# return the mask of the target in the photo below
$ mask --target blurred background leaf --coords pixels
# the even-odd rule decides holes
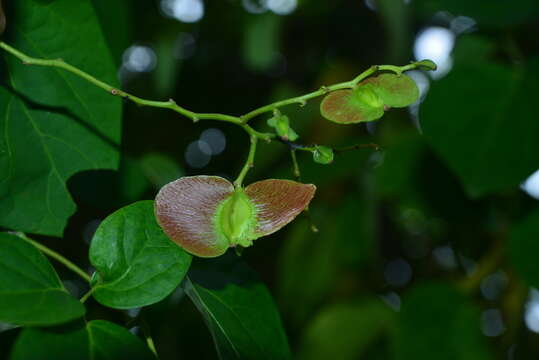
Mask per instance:
[[[87,323],[75,322],[60,327],[40,328],[26,328],[20,334],[11,353],[10,360],[29,360],[34,359],[44,360],[51,359],[57,360],[72,359],[74,355],[79,359],[85,360],[118,359],[150,360],[156,358],[142,341],[132,334],[128,330],[110,322],[102,320],[95,320]]]

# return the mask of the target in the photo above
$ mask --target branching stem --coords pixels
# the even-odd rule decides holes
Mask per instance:
[[[240,173],[237,178],[234,182],[235,187],[241,187],[244,179],[247,173],[254,165],[254,159],[256,151],[257,144],[258,138],[257,136],[251,136],[250,139],[250,147],[248,156],[246,161]]]
[[[247,124],[252,119],[257,116],[277,109],[284,106],[296,103],[302,106],[309,100],[340,89],[353,89],[364,79],[379,71],[390,71],[400,75],[402,72],[424,66],[421,62],[414,62],[404,66],[378,65],[373,66],[349,81],[327,86],[322,86],[317,90],[304,95],[275,102],[255,109],[242,116],[238,116],[216,113],[197,113],[180,106],[172,99],[165,101],[157,101],[144,99],[130,94],[120,89],[116,88],[73,66],[61,59],[43,59],[31,57],[12,47],[4,42],[0,41],[0,48],[16,57],[25,64],[60,68],[80,77],[111,94],[131,101],[139,105],[172,110],[196,122],[200,120],[212,120],[228,122],[241,127],[250,136],[251,144],[248,159],[237,179],[235,184],[240,186],[248,170],[252,167],[257,139],[270,141],[277,136],[272,133],[263,133],[257,131]]]

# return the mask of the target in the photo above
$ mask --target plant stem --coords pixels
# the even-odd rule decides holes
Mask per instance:
[[[275,134],[258,132],[242,121],[239,117],[231,115],[215,113],[197,113],[186,109],[176,104],[174,100],[170,99],[167,101],[157,101],[144,99],[130,94],[124,91],[114,87],[77,68],[67,63],[62,59],[44,59],[34,58],[27,55],[10,46],[4,42],[0,41],[0,47],[9,53],[21,60],[23,64],[53,67],[61,68],[82,78],[113,95],[129,100],[141,106],[145,106],[168,109],[176,112],[190,119],[194,122],[201,120],[214,120],[228,122],[240,126],[251,136],[256,136],[261,139],[266,140],[271,140]]]
[[[250,147],[248,156],[246,161],[240,173],[237,178],[234,182],[235,187],[241,187],[244,179],[247,173],[254,165],[254,159],[257,145],[258,137],[254,136],[250,136]]]
[[[335,148],[333,149],[335,153],[336,154],[337,154],[349,151],[358,150],[364,148],[371,148],[375,150],[375,151],[379,151],[380,150],[380,146],[378,144],[374,143],[369,143],[365,144],[357,144],[345,147],[339,148]]]
[[[80,302],[83,303],[91,296],[96,288],[94,287],[92,287],[88,292],[81,297]]]
[[[290,152],[293,165],[293,173],[296,180],[296,181],[301,182],[301,175],[299,167],[297,160],[296,153],[296,149],[290,149]]]
[[[29,238],[25,234],[19,233],[17,234],[24,240],[32,244],[39,250],[50,257],[53,258],[78,275],[87,282],[90,283],[91,279],[89,275],[84,271],[76,265],[66,258],[53,250],[38,242]]]
[[[352,89],[358,86],[360,82],[369,76],[379,71],[390,71],[399,75],[405,71],[415,69],[423,65],[418,62],[414,62],[404,66],[380,65],[372,66],[368,69],[354,78],[353,80],[336,84],[329,86],[323,86],[317,90],[304,95],[279,101],[260,107],[240,117],[245,124],[251,119],[266,112],[274,111],[278,108],[284,106],[296,103],[303,107],[308,100],[321,96],[333,91],[344,89]]]
[[[413,62],[405,66],[379,65],[372,66],[368,69],[354,78],[353,80],[336,84],[329,86],[322,86],[320,89],[301,96],[291,98],[275,102],[258,108],[242,116],[237,116],[215,113],[197,113],[186,109],[176,104],[174,100],[170,99],[167,101],[158,101],[143,99],[116,88],[75,67],[67,63],[62,59],[42,59],[31,57],[10,46],[4,42],[0,41],[0,47],[21,60],[24,64],[54,67],[60,68],[70,72],[84,79],[108,92],[113,95],[117,96],[130,100],[138,105],[169,109],[178,113],[196,122],[200,120],[213,120],[229,122],[240,126],[252,136],[254,135],[263,140],[269,140],[275,136],[274,134],[262,133],[256,131],[246,124],[249,120],[263,113],[276,110],[278,108],[287,105],[297,103],[303,106],[309,100],[316,97],[324,95],[332,91],[355,88],[364,79],[378,71],[390,71],[400,75],[404,71],[415,69],[422,66],[421,62]]]
[[[293,165],[293,170],[294,176],[297,182],[302,182],[301,178],[301,174],[299,166],[297,159],[296,152],[297,150],[301,150],[301,148],[291,148],[290,153]],[[310,225],[310,228],[313,233],[317,233],[320,231],[314,222],[314,221],[309,210],[309,206],[307,206],[303,211],[303,212],[307,218]]]
[[[283,106],[296,103],[302,106],[310,99],[324,95],[330,92],[342,89],[352,89],[358,86],[360,82],[369,76],[379,71],[390,71],[399,75],[405,71],[426,66],[420,62],[414,62],[404,66],[382,65],[376,65],[371,67],[351,80],[329,86],[323,86],[317,90],[304,95],[279,101],[260,107],[242,116],[238,116],[216,113],[196,113],[180,106],[172,99],[165,101],[157,101],[144,99],[133,95],[114,87],[67,63],[62,59],[42,59],[31,57],[0,40],[0,47],[20,60],[25,64],[60,68],[80,77],[111,94],[131,101],[139,105],[172,110],[196,122],[200,120],[214,120],[228,122],[239,126],[250,135],[251,143],[250,152],[246,163],[235,182],[235,186],[241,186],[243,180],[250,167],[252,167],[257,139],[269,141],[277,136],[272,133],[263,133],[257,131],[247,124],[249,120],[265,112],[274,111]]]
[[[151,335],[150,328],[148,324],[144,318],[142,318],[140,323],[141,325],[141,329],[145,338],[148,348],[153,352],[156,357],[158,357],[158,356],[155,345],[153,339]]]
[[[474,291],[480,284],[483,278],[496,270],[500,265],[503,259],[504,255],[504,250],[503,241],[497,240],[494,244],[490,251],[485,255],[477,265],[475,271],[468,277],[460,281],[459,286],[465,291]]]

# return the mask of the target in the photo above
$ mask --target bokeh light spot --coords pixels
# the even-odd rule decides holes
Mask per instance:
[[[164,14],[169,17],[174,18],[182,22],[189,23],[194,23],[199,21],[203,18],[204,14],[204,3],[200,0],[161,0],[161,9]]]
[[[434,79],[438,79],[444,76],[451,70],[453,63],[451,55],[455,42],[455,34],[450,30],[444,27],[429,27],[420,32],[417,36],[414,45],[414,55],[417,60],[429,59],[433,61],[437,64],[438,68],[437,70],[429,73]]]
[[[521,189],[525,192],[530,196],[536,199],[539,199],[539,170],[535,172],[527,178],[521,186]]]
[[[123,68],[131,72],[148,72],[152,71],[155,67],[157,62],[157,58],[155,52],[150,47],[146,46],[137,45],[133,45],[124,51],[123,56]]]

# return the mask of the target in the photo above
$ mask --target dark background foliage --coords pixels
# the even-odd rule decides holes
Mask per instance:
[[[405,64],[426,51],[444,69],[444,58],[448,67],[433,76],[417,71],[414,76],[423,91],[423,101],[407,109],[391,110],[378,122],[344,127],[324,120],[318,113],[319,101],[310,101],[305,108],[283,108],[302,142],[339,146],[375,142],[382,150],[364,149],[338,154],[332,165],[315,164],[308,154],[299,154],[302,179],[319,187],[308,217],[303,215],[278,233],[259,240],[241,256],[257,272],[276,301],[294,357],[305,359],[537,359],[539,339],[539,271],[536,260],[539,249],[539,221],[536,198],[525,192],[524,181],[539,168],[539,112],[536,101],[539,90],[539,4],[535,0],[501,1],[380,0],[298,1],[295,11],[283,16],[264,8],[262,0],[205,0],[202,19],[189,24],[164,14],[159,1],[93,1],[124,90],[144,98],[172,99],[193,111],[239,114],[278,99],[302,94],[324,85],[349,80],[373,64]],[[98,223],[115,210],[134,201],[153,198],[159,186],[181,175],[209,174],[234,178],[245,160],[249,140],[240,129],[225,123],[202,121],[195,124],[169,111],[141,107],[125,102],[123,115],[120,170],[86,170],[69,177],[68,188],[78,207],[66,226],[63,238],[35,236],[88,269],[88,244]],[[209,331],[196,308],[179,290],[164,300],[143,310],[162,359],[192,358],[213,359],[217,357]],[[284,143],[260,144],[254,169],[247,175],[246,183],[265,178],[293,178],[291,161]],[[89,300],[87,319],[105,319],[125,326],[133,314],[113,311]],[[58,265],[57,270],[74,295],[83,292],[83,283]],[[0,332],[0,353],[11,347],[14,330]],[[263,117],[253,122],[256,127],[270,131]],[[224,151],[214,153],[225,138]],[[313,234],[310,220],[321,230]],[[89,52],[99,44],[87,43]]]

